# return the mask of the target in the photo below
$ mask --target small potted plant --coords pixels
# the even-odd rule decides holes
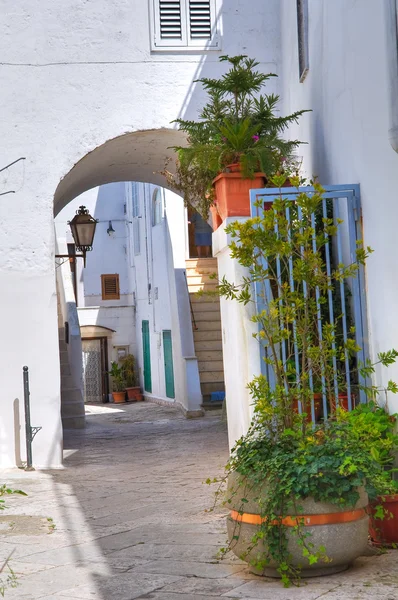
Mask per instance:
[[[258,201],[258,215],[250,220],[231,222],[225,229],[232,239],[230,247],[231,256],[248,270],[241,285],[223,279],[219,285],[219,293],[228,299],[247,304],[254,301],[252,291],[256,285],[261,309],[251,318],[258,326],[257,338],[264,347],[267,374],[256,377],[249,385],[254,405],[254,418],[247,434],[237,441],[226,468],[227,493],[220,496],[230,511],[227,521],[230,549],[240,558],[248,562],[253,572],[261,575],[280,576],[286,586],[300,577],[334,573],[344,569],[366,550],[368,537],[368,497],[372,501],[388,487],[390,478],[377,455],[377,449],[382,447],[381,438],[375,435],[371,444],[354,412],[348,413],[336,404],[336,390],[339,386],[336,362],[346,352],[355,357],[359,351],[353,330],[341,344],[336,337],[336,320],[319,323],[319,298],[327,298],[335,283],[354,278],[371,250],[358,243],[354,263],[328,271],[325,266],[323,248],[337,232],[342,222],[323,216],[319,230],[314,227],[314,214],[323,202],[323,188],[315,183],[312,193],[300,193],[295,200],[276,199],[271,210],[265,210]],[[316,399],[314,382],[321,382],[322,394],[328,405],[327,414],[319,424],[311,423],[308,417]],[[392,350],[378,355],[378,363],[387,367],[397,359],[398,352]],[[363,377],[373,375],[374,365],[367,363],[357,367]],[[279,176],[272,179],[275,187],[283,187],[284,181]],[[371,385],[365,390],[373,398],[379,390]],[[386,390],[395,393],[398,387],[390,381]]]
[[[124,374],[126,385],[125,389],[127,393],[128,400],[133,401],[142,401],[142,396],[139,384],[137,371],[136,370],[136,359],[132,354],[128,354],[122,361],[122,369]]]
[[[218,79],[199,78],[208,95],[208,100],[201,112],[199,121],[176,120],[180,130],[187,135],[187,146],[174,147],[177,154],[176,169],[174,174],[166,168],[163,172],[171,186],[181,192],[187,204],[194,207],[206,220],[211,207],[216,228],[228,216],[250,216],[249,189],[265,187],[267,175],[280,171],[285,172],[293,151],[301,143],[297,140],[287,140],[282,137],[283,132],[306,111],[299,111],[287,116],[276,115],[278,95],[260,93],[266,82],[275,75],[271,73],[265,74],[256,69],[259,63],[245,55],[232,57],[224,56],[219,59],[229,64],[230,70]]]
[[[397,547],[398,542],[398,482],[395,478],[396,469],[395,464],[398,447],[398,436],[396,431],[397,415],[388,413],[385,406],[379,406],[374,400],[365,405],[359,405],[355,411],[344,415],[345,420],[349,421],[357,438],[359,443],[365,443],[369,451],[370,459],[378,461],[384,471],[385,476],[379,489],[377,497],[370,503],[370,524],[369,531],[372,542],[375,546]]]
[[[112,378],[112,395],[114,403],[125,403],[126,394],[125,390],[126,384],[125,376],[123,368],[117,362],[113,361],[111,364],[111,369],[109,372]]]

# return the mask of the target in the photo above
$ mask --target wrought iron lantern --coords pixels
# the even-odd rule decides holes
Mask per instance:
[[[82,257],[84,261],[84,266],[86,266],[86,252],[91,251],[96,228],[97,220],[92,217],[86,207],[82,205],[79,208],[75,216],[72,221],[68,221],[75,244],[76,250],[81,252],[83,254],[63,255],[56,255],[56,258],[65,258],[74,259],[77,257]]]
[[[76,246],[76,250],[82,252],[85,265],[86,252],[92,250],[94,236],[96,228],[97,220],[90,215],[88,209],[84,206],[80,206],[74,218],[68,222],[70,226],[73,238]]]

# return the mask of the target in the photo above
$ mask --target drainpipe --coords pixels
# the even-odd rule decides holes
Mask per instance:
[[[398,0],[386,0],[385,5],[386,38],[387,42],[388,80],[389,108],[389,130],[388,134],[390,143],[395,152],[398,152],[398,13],[397,6]]]

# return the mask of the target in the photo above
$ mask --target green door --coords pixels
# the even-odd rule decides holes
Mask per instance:
[[[167,398],[175,398],[174,375],[173,367],[172,346],[171,331],[163,331],[163,342],[164,362],[165,372],[166,394]]]
[[[150,347],[149,326],[149,321],[142,321],[142,330],[143,352],[144,374],[144,390],[148,392],[152,392],[151,367]]]

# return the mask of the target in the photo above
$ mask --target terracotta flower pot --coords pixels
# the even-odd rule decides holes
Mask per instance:
[[[130,387],[126,388],[127,396],[129,401],[142,401],[143,398],[141,392],[139,385],[134,387]]]
[[[210,206],[210,211],[212,219],[212,226],[214,232],[222,223],[222,220],[220,215],[219,215],[217,206],[213,204],[213,205]]]
[[[390,546],[398,544],[398,494],[393,495],[380,496],[376,501],[370,504],[370,514],[369,533],[373,544],[377,546]],[[385,513],[384,519],[375,518],[376,508],[377,505],[382,505]]]
[[[318,393],[314,393],[314,404],[315,420],[315,424],[319,419],[322,412],[322,394]],[[307,424],[312,422],[312,403],[307,409],[306,420]],[[297,413],[299,413],[298,405],[298,401],[296,398],[293,405],[293,410]]]
[[[264,188],[265,186],[265,175],[262,173],[256,173],[253,179],[242,178],[241,171],[236,172],[222,173],[214,179],[213,184],[215,189],[216,203],[220,218],[223,222],[227,217],[250,216],[250,190]]]
[[[125,391],[121,391],[123,392],[112,392],[112,395],[114,403],[123,403],[125,402],[125,398],[126,396]]]

